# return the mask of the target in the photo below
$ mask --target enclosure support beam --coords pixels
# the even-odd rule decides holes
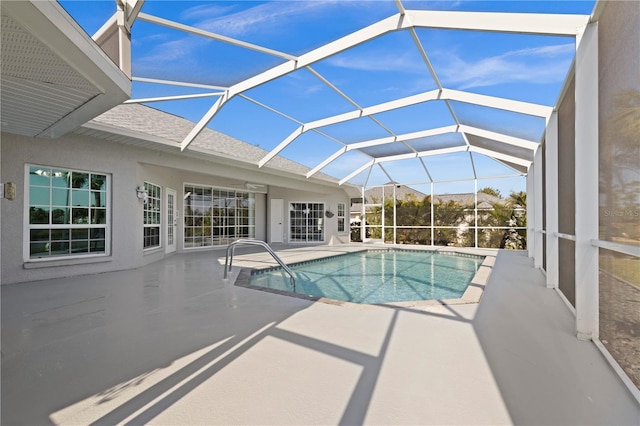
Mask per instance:
[[[393,136],[375,140],[360,142],[361,146],[384,144],[413,138],[430,136],[430,132],[447,131],[457,131],[462,133],[463,137],[467,140],[465,132],[511,145],[533,150],[537,148],[537,142],[530,141],[480,129],[470,126],[461,125],[450,106],[449,100],[464,102],[536,116],[547,118],[553,108],[535,104],[482,95],[473,94],[449,89],[439,89],[376,105],[365,108],[361,108],[334,116],[327,117],[303,124],[266,155],[258,164],[261,168],[301,135],[306,132],[322,127],[365,117],[370,117],[375,114],[425,102],[444,99],[456,123],[456,126],[450,126],[402,135]],[[353,101],[346,99],[351,103],[355,105]],[[355,149],[354,145],[348,149]]]
[[[363,185],[360,189],[361,195],[361,201],[360,230],[360,240],[361,242],[365,242],[366,232],[366,209],[365,205],[366,201],[365,196],[365,188]]]
[[[534,215],[534,259],[534,267],[539,269],[543,267],[543,213],[543,205],[544,201],[543,194],[543,178],[542,149],[538,149],[535,154],[533,165],[534,171],[534,190],[535,194]]]
[[[396,189],[397,185],[395,183],[393,186],[393,245],[397,244],[397,202]],[[383,210],[384,208],[384,201],[383,203]],[[384,234],[383,236],[383,242],[384,240]]]
[[[535,168],[530,166],[526,179],[527,207],[526,205],[527,225],[527,251],[528,257],[533,258],[535,255],[535,237],[534,239],[535,230],[534,226],[535,220],[535,211],[534,206],[537,201],[537,195],[535,192],[534,178]]]
[[[371,160],[341,180],[339,181],[339,185],[342,185],[368,168],[373,167],[375,161]]]
[[[559,183],[558,174],[558,119],[557,112],[554,111],[549,118],[546,129],[545,138],[545,179],[546,199],[545,203],[546,211],[546,278],[547,288],[557,288],[559,284],[559,238],[556,234],[559,232],[558,205],[558,187]]]
[[[382,186],[382,198],[381,202],[382,206],[381,211],[381,229],[382,243],[386,242],[384,238],[385,234],[385,206],[384,202],[385,198],[385,186]]]
[[[590,340],[598,337],[598,299],[599,249],[590,242],[598,239],[599,220],[598,209],[598,148],[599,136],[598,113],[598,25],[596,21],[586,26],[583,33],[578,35],[576,43],[577,47],[575,65],[575,210],[575,264],[577,337],[582,340]]]
[[[474,179],[474,247],[478,249],[478,181],[477,177],[475,178]]]
[[[427,28],[444,28],[462,30],[503,32],[528,34],[561,35],[571,36],[575,34],[575,29],[585,24],[589,18],[582,15],[541,14],[525,13],[486,13],[421,10],[410,10],[406,12],[414,27]]]
[[[524,159],[510,155],[501,153],[472,145],[468,147],[469,152],[474,152],[485,155],[496,160],[501,160],[509,162],[529,169],[532,159]]]
[[[434,221],[434,184],[432,181],[430,184],[430,211],[431,233],[431,245],[433,246],[435,241],[435,237],[434,232],[435,234]]]

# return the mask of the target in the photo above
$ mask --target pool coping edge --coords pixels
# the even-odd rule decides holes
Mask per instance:
[[[316,296],[312,296],[303,294],[251,285],[250,280],[251,273],[256,270],[271,269],[272,267],[241,268],[234,284],[239,287],[262,291],[268,293],[339,306],[347,306],[355,308],[364,309],[374,307],[413,308],[448,305],[476,304],[480,302],[494,265],[497,253],[488,253],[484,251],[477,256],[484,256],[484,260],[476,272],[462,296],[455,299],[442,299],[422,300],[373,304],[361,304]],[[468,250],[445,250],[450,253],[452,252],[467,255],[476,255]],[[317,259],[325,259],[342,255],[342,254],[326,256]],[[444,252],[442,250],[423,250],[418,251]],[[388,247],[392,249],[402,250],[402,248],[396,247]],[[368,247],[358,251],[369,251]]]

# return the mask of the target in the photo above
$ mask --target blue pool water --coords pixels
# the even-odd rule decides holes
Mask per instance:
[[[290,266],[296,277],[295,293],[363,304],[375,304],[408,301],[460,298],[482,262],[484,258],[480,256],[466,256],[425,251],[387,250],[383,251],[364,251]],[[284,270],[278,268],[267,272],[253,271],[250,281],[250,285],[291,292],[293,288],[288,275]]]

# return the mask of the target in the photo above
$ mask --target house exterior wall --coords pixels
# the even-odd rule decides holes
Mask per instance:
[[[216,187],[241,191],[246,191],[244,184],[245,181],[227,177],[211,175],[206,173],[180,169],[172,167],[161,166],[143,163],[139,165],[141,170],[138,182],[145,180],[150,181],[165,188],[167,187],[176,190],[177,198],[178,221],[179,225],[177,231],[177,250],[180,251],[184,250],[184,227],[182,227],[184,215],[184,183]],[[256,207],[255,205],[256,231],[255,239],[265,240],[266,236],[266,194],[262,193],[255,193]],[[199,250],[191,248],[186,250]],[[141,233],[139,238],[142,239]],[[211,171],[215,172],[215,168]]]
[[[271,199],[282,199],[284,202],[284,243],[290,242],[290,229],[289,206],[291,202],[317,202],[325,204],[325,209],[335,214],[331,217],[324,217],[325,228],[324,241],[325,244],[340,244],[349,242],[349,197],[343,192],[315,192],[305,191],[278,186],[271,187],[268,195],[267,206],[269,206]],[[345,203],[345,231],[338,234],[338,218],[337,213],[338,207],[338,203]],[[271,240],[270,230],[268,227],[267,232],[267,241]],[[270,223],[270,212],[267,213],[267,223]]]
[[[222,163],[131,146],[82,135],[72,134],[53,140],[29,138],[3,133],[1,151],[1,182],[14,182],[18,191],[15,200],[2,199],[1,212],[1,274],[2,284],[6,284],[135,268],[165,258],[165,242],[166,212],[162,213],[161,236],[161,247],[143,251],[143,202],[136,197],[136,187],[147,181],[161,187],[164,207],[165,188],[175,189],[178,214],[177,241],[176,247],[178,252],[197,249],[184,249],[183,212],[184,182],[245,191],[245,182],[266,184],[270,194],[256,193],[255,210],[256,238],[266,241],[268,229],[268,197],[283,198],[285,202],[306,200],[324,202],[333,210],[337,209],[337,201],[348,203],[348,195],[341,187],[316,183],[300,178],[294,178],[241,167],[226,160]],[[110,223],[111,245],[110,255],[88,258],[59,258],[40,261],[24,261],[26,223],[28,219],[28,183],[25,187],[25,164],[104,173],[111,175],[110,202],[111,219]],[[336,217],[326,220],[325,243],[348,242],[348,234],[338,234]]]
[[[102,144],[83,138],[71,136],[53,140],[22,137],[3,133],[1,178],[2,182],[15,182],[17,191],[15,200],[2,200],[1,217],[2,237],[2,284],[117,270],[135,267],[142,262],[141,238],[137,238],[138,224],[142,215],[135,193],[135,184],[138,180],[138,167],[134,156],[124,150],[110,144]],[[111,207],[112,236],[111,241],[111,256],[91,259],[69,259],[34,263],[24,262],[23,258],[25,223],[25,207],[28,200],[25,185],[25,164],[43,165],[108,173],[112,174]]]

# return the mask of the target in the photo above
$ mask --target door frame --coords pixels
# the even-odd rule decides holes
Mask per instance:
[[[175,252],[177,248],[177,235],[178,213],[179,211],[177,207],[177,193],[174,189],[166,187],[165,190],[165,204],[164,209],[166,213],[166,220],[164,228],[165,243],[165,253],[167,254]],[[170,206],[169,198],[173,198],[173,206]],[[170,229],[173,234],[173,239],[170,238]],[[171,211],[169,207],[173,207]],[[171,240],[173,244],[170,244]]]
[[[270,243],[284,243],[284,199],[276,198],[272,198],[270,201]],[[279,208],[279,218],[277,217]]]

